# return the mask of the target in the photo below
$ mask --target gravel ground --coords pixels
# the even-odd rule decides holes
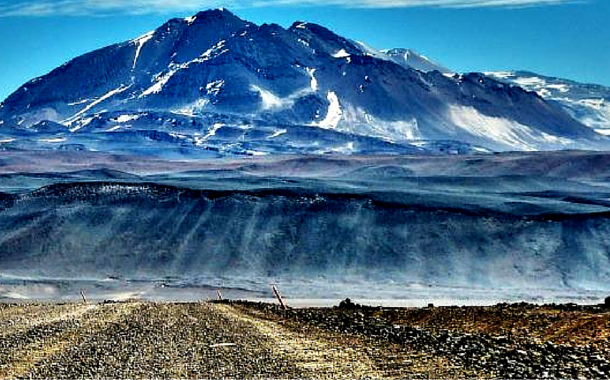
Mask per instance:
[[[377,356],[378,370],[392,377],[525,378],[574,378],[603,379],[610,378],[610,308],[555,305],[541,307],[524,304],[483,307],[395,308],[360,307],[352,304],[341,308],[325,309],[295,309],[285,311],[274,305],[235,302],[234,306],[260,317],[283,320],[294,330],[313,330],[358,338],[360,344],[370,347],[381,347]],[[441,364],[432,362],[422,367],[422,360],[441,359]]]
[[[350,305],[340,308],[282,310],[274,305],[242,302],[204,303],[167,303],[128,302],[108,304],[57,304],[37,305],[0,304],[0,378],[68,378],[72,379],[143,378],[245,378],[249,379],[278,378],[314,378],[319,379],[364,378],[610,378],[610,311],[606,309],[566,306],[501,305],[483,308],[369,308]]]
[[[301,373],[291,363],[291,359],[274,352],[273,342],[245,323],[230,319],[214,305],[194,304],[123,303],[119,304],[89,306],[87,312],[78,316],[71,315],[60,321],[53,321],[13,334],[6,334],[0,343],[0,377],[21,378],[239,378],[301,377]]]

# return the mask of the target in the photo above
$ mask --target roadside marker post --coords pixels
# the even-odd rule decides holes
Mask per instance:
[[[82,298],[84,303],[87,304],[88,302],[88,301],[85,295],[84,290],[83,292],[81,289],[80,294]]]
[[[283,310],[287,309],[287,306],[281,295],[281,294],[276,286],[277,285],[272,285],[272,289],[274,294],[280,305]]]

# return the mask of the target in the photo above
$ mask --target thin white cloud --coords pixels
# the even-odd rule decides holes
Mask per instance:
[[[204,9],[222,7],[233,9],[274,6],[333,6],[351,8],[396,8],[419,7],[454,8],[511,8],[555,5],[584,2],[589,0],[20,0],[7,2],[0,0],[0,17],[15,17],[74,16],[125,14],[162,14],[176,12],[195,12]]]

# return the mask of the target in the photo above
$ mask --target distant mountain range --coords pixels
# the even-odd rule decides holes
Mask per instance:
[[[520,72],[458,74],[408,49],[375,50],[362,43],[346,39],[319,25],[297,21],[288,30],[274,24],[257,25],[239,18],[226,9],[204,11],[186,19],[172,19],[157,29],[133,40],[106,47],[78,57],[47,74],[23,85],[0,105],[0,145],[5,149],[45,149],[101,151],[172,157],[214,157],[232,155],[303,154],[455,154],[511,150],[608,149],[610,129],[609,89]]]
[[[584,84],[569,80],[545,76],[525,71],[516,71],[514,72],[490,72],[485,74],[498,80],[519,86],[529,91],[534,91],[547,100],[560,106],[573,117],[585,125],[604,135],[610,135],[610,88],[593,84]]]

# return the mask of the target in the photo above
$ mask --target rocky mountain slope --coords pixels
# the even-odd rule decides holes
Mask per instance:
[[[71,149],[154,154],[211,156],[241,154],[253,155],[291,153],[453,153],[495,150],[550,150],[572,148],[602,149],[608,145],[608,139],[575,119],[562,108],[536,94],[477,73],[458,75],[409,50],[378,51],[340,36],[319,25],[296,21],[288,30],[276,24],[254,25],[223,9],[203,12],[186,19],[172,19],[159,28],[138,38],[101,49],[76,58],[44,76],[27,82],[0,105],[1,145],[7,149]]]
[[[592,84],[585,84],[565,79],[545,76],[525,71],[516,71],[512,72],[488,72],[487,75],[503,82],[519,86],[529,91],[534,91],[548,101],[559,105],[577,120],[593,129],[599,134],[610,135],[610,88],[604,86]]]

